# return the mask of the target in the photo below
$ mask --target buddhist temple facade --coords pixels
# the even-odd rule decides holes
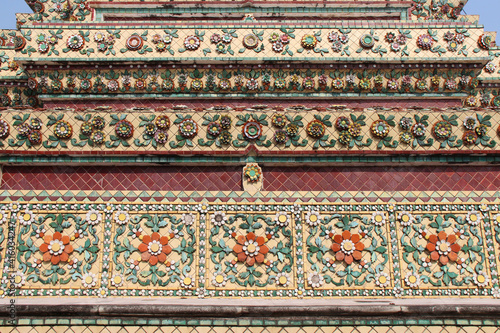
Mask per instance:
[[[186,332],[190,333],[463,332],[498,332],[500,324],[500,291],[498,272],[500,245],[500,50],[495,43],[496,33],[485,31],[479,17],[462,13],[466,0],[269,0],[230,1],[226,0],[26,0],[33,12],[18,15],[16,30],[0,30],[0,260],[1,332]]]

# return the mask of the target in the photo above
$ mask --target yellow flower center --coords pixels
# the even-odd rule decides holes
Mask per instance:
[[[90,220],[92,221],[96,221],[97,219],[97,214],[94,213],[90,215]]]
[[[479,283],[484,283],[485,281],[485,277],[482,275],[478,275],[477,280]]]
[[[385,284],[387,281],[387,277],[385,276],[380,276],[379,279],[379,283],[381,284]]]
[[[401,220],[406,223],[407,222],[411,219],[410,218],[408,215],[403,215]]]
[[[224,276],[220,275],[218,275],[215,277],[215,281],[218,283],[222,283],[224,280]]]
[[[18,205],[12,205],[12,209],[15,210],[19,209],[18,208]]]
[[[247,247],[247,251],[251,253],[255,252],[256,250],[256,246],[253,244],[249,244]]]
[[[350,241],[348,241],[344,243],[343,246],[344,250],[349,251],[351,251],[353,247],[353,243]]]
[[[115,276],[113,280],[116,285],[117,283],[117,285],[121,283],[122,282],[122,278],[119,276]]]
[[[499,213],[496,217],[496,222],[499,223],[500,223],[500,215]]]
[[[309,219],[311,222],[315,222],[319,219],[318,218],[316,215],[312,214]]]
[[[284,223],[288,220],[287,219],[286,215],[280,215],[278,219],[280,221],[278,222]]]
[[[158,252],[159,250],[159,244],[155,243],[152,243],[150,246],[151,251],[154,252]]]
[[[126,219],[126,215],[123,213],[121,213],[120,215],[119,213],[118,220],[123,221],[127,220]]]
[[[443,252],[447,251],[448,249],[448,245],[446,243],[442,243],[439,245],[439,249]]]
[[[374,220],[379,223],[383,221],[383,216],[381,215],[376,215]]]
[[[412,282],[412,284],[417,282],[417,280],[416,276],[413,276],[413,275],[409,277],[408,280],[411,284]]]
[[[31,215],[27,213],[23,214],[23,217],[24,221],[29,221],[31,219]]]
[[[85,279],[85,283],[87,284],[91,284],[93,282],[93,278],[91,276],[87,276]]]
[[[51,248],[53,252],[58,252],[60,249],[61,248],[59,243],[56,243],[52,244]]]
[[[14,280],[16,284],[18,284],[22,282],[22,277],[18,275],[16,275],[15,278],[15,280]]]
[[[287,279],[285,276],[281,276],[279,279],[279,283],[283,285],[287,283],[288,280]]]
[[[185,279],[184,277],[183,283],[186,285],[190,285],[192,283],[192,279],[190,277],[186,277]]]
[[[469,218],[471,220],[469,221],[476,222],[478,218],[476,214],[471,214]]]

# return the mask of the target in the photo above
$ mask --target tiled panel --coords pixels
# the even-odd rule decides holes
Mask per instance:
[[[500,187],[500,167],[428,166],[424,167],[331,167],[264,167],[264,191],[474,191],[483,191],[494,190]],[[6,190],[102,190],[201,191],[241,191],[241,171],[239,166],[231,167],[179,167],[175,166],[161,167],[131,167],[127,166],[115,167],[104,166],[88,167],[75,167],[67,166],[55,167],[9,166],[4,168],[2,184],[0,188]]]
[[[423,167],[337,167],[304,167],[294,168],[274,167],[264,169],[264,190],[269,191],[353,191],[441,191],[462,190],[467,191],[476,190],[480,191],[487,190],[492,190],[500,186],[500,167],[430,166]]]
[[[241,172],[240,167],[188,167],[168,166],[162,167],[158,166],[142,167],[123,166],[117,167],[106,166],[84,167],[58,166],[37,167],[27,166],[10,166],[4,168],[2,184],[1,189],[32,189],[85,190],[148,190],[159,191],[163,190],[184,191],[188,190],[207,191],[241,190]]]
[[[92,202],[89,196],[78,202],[66,201],[66,195],[51,202],[29,201],[0,201],[0,223],[6,227],[1,235],[10,237],[0,262],[3,272],[0,280],[0,297],[102,297],[148,297],[181,299],[185,298],[272,299],[387,298],[500,298],[500,291],[498,279],[500,220],[498,195],[492,202],[464,203],[459,197],[452,202],[431,200],[427,203],[386,203],[382,201],[358,204],[316,203],[306,197],[293,203],[221,203],[206,197],[201,203],[176,201]],[[420,198],[429,197],[430,193],[422,192]]]

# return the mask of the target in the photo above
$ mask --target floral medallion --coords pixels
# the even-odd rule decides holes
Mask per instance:
[[[432,129],[433,135],[439,140],[445,140],[449,138],[451,136],[452,132],[452,126],[449,122],[445,121],[439,121],[434,124],[434,125]]]
[[[425,34],[418,37],[417,42],[418,47],[423,50],[430,50],[434,44],[434,38],[427,34]]]
[[[257,182],[261,180],[262,176],[262,171],[260,167],[256,164],[248,164],[243,170],[243,174],[248,181],[251,182]]]
[[[248,34],[243,37],[243,44],[245,48],[249,49],[253,49],[257,47],[259,42],[259,38],[254,34]]]
[[[375,43],[375,38],[370,34],[363,34],[365,35],[361,36],[360,41],[359,41],[361,46],[366,49],[372,49]]]
[[[68,121],[60,120],[54,124],[54,134],[57,138],[62,139],[67,139],[71,138],[73,131],[73,129],[71,125]]]
[[[262,134],[262,126],[259,122],[252,120],[251,120],[244,123],[242,128],[242,132],[243,136],[249,140],[256,140],[260,138]]]
[[[479,37],[478,42],[478,44],[481,49],[488,50],[490,49],[492,44],[494,41],[492,36],[487,34],[483,34]]]
[[[77,51],[82,49],[85,43],[85,41],[83,37],[79,34],[74,34],[69,37],[66,44],[67,44],[67,47],[71,50]]]
[[[133,136],[134,128],[131,122],[130,122],[126,120],[121,120],[115,124],[115,132],[117,136],[123,139],[127,139],[132,137]]]
[[[135,51],[139,50],[143,47],[144,43],[144,41],[142,37],[138,35],[132,35],[127,39],[126,44],[127,49],[131,51]]]
[[[313,35],[307,34],[308,35],[304,35],[301,40],[301,46],[305,49],[314,49],[316,46],[318,42],[317,38]]]
[[[184,46],[186,49],[187,50],[193,51],[198,49],[200,45],[200,41],[201,42],[199,37],[192,35],[193,36],[188,36],[184,41]]]
[[[313,138],[318,139],[323,137],[325,133],[326,129],[326,127],[323,122],[320,121],[316,119],[312,121],[306,126],[306,130],[307,134]]]
[[[0,138],[4,139],[9,136],[10,132],[10,126],[7,121],[3,120],[5,119],[0,119]]]
[[[195,121],[190,118],[188,118],[179,123],[179,132],[183,138],[191,138],[197,135],[199,129],[198,125]]]
[[[384,120],[380,119],[373,122],[370,128],[371,129],[371,133],[376,137],[381,138],[386,138],[389,133],[390,128],[389,124]]]

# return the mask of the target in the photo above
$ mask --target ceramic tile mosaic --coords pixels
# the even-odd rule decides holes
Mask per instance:
[[[486,32],[475,16],[462,15],[463,0],[366,1],[330,0],[319,6],[311,2],[255,1],[251,5],[228,1],[184,2],[76,0],[28,1],[33,13],[17,15],[17,30],[0,30],[0,159],[2,178],[0,192],[0,297],[33,304],[19,308],[30,313],[7,332],[173,332],[177,333],[250,332],[262,333],[387,332],[497,332],[500,322],[486,311],[472,318],[479,304],[493,304],[499,296],[500,210],[499,192],[500,78],[496,32]],[[224,318],[213,313],[203,319],[137,315],[114,317],[104,308],[117,300],[140,304],[159,302],[250,302],[306,302],[335,304],[349,298],[355,302],[444,303],[448,300],[477,305],[462,316],[387,316],[383,318],[249,317]],[[77,301],[99,308],[95,314],[43,316],[34,306],[35,302]],[[1,318],[2,332],[9,322]]]
[[[169,190],[174,191],[238,191],[242,189],[241,167],[160,167],[156,166],[142,167],[128,167],[124,166],[110,167],[97,166],[91,167],[52,166],[38,167],[4,167],[3,172],[2,184],[0,188],[7,189],[33,190],[37,189],[76,190],[122,190],[157,191]]]
[[[241,167],[154,167],[100,166],[88,167],[56,166],[5,166],[0,190],[75,190],[142,191],[242,191]],[[377,167],[271,167],[263,166],[264,191],[407,191],[491,191],[500,188],[500,168],[493,166],[469,167],[465,166]]]
[[[451,202],[403,203],[334,204],[297,201],[290,203],[212,203],[206,200],[199,203],[161,201],[156,203],[69,202],[60,199],[56,202],[6,202],[2,204],[2,228],[14,226],[16,248],[14,286],[15,295],[20,297],[53,296],[103,297],[114,296],[192,297],[201,298],[226,297],[296,298],[377,297],[499,297],[497,264],[500,241],[500,215],[497,201],[478,204],[465,204],[460,201]],[[4,252],[2,295],[9,294],[8,267],[13,254]]]
[[[246,155],[252,150],[260,155],[321,154],[328,152],[374,154],[382,151],[394,154],[411,153],[496,153],[500,119],[496,108],[429,109],[369,108],[360,110],[337,106],[308,108],[300,105],[286,108],[277,106],[257,105],[250,107],[240,107],[214,106],[210,108],[191,109],[183,104],[167,109],[148,109],[116,110],[109,106],[86,110],[60,109],[22,111],[11,109],[5,110],[2,114],[0,147],[4,153],[47,154],[101,154],[106,153],[147,154],[212,154],[229,156]]]

